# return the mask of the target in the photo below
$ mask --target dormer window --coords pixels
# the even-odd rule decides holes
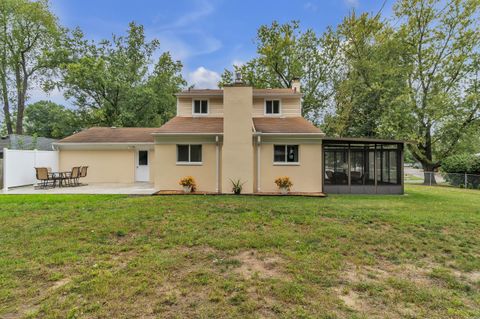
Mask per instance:
[[[280,113],[280,100],[265,100],[265,114],[268,115],[279,115]]]
[[[208,114],[208,100],[194,100],[193,103],[193,114],[196,115],[204,115]]]

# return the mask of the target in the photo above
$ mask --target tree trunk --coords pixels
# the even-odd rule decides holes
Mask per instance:
[[[2,98],[4,102],[3,108],[4,114],[4,119],[7,131],[7,134],[13,134],[13,129],[11,119],[10,108],[8,94],[8,89],[5,76],[2,76]]]
[[[21,74],[20,65],[17,65],[15,71],[16,75],[17,87],[17,107],[16,130],[16,134],[23,135],[23,124],[25,104],[26,95],[28,83],[28,78],[25,69],[23,73],[23,78]]]
[[[433,165],[426,163],[422,163],[422,167],[424,171],[424,185],[437,185],[434,172],[435,168]]]
[[[432,137],[431,134],[431,126],[429,123],[425,128],[425,143],[424,147],[425,155],[424,161],[421,161],[424,172],[424,185],[436,185],[436,181],[435,178],[434,171],[436,167],[433,163]]]
[[[22,135],[23,133],[23,127],[24,111],[25,107],[26,89],[27,81],[26,78],[23,82],[21,91],[18,94],[17,116],[16,123],[16,134],[18,134]]]

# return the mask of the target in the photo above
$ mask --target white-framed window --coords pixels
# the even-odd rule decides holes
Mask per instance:
[[[208,99],[194,99],[192,102],[192,111],[194,115],[205,115],[209,113],[209,103]]]
[[[177,163],[180,164],[201,164],[202,162],[202,145],[198,144],[178,144],[177,147]]]
[[[265,100],[265,107],[264,111],[265,115],[280,115],[281,113],[281,101],[277,99],[275,100]]]
[[[299,145],[290,145],[286,144],[288,145],[274,145],[274,157],[273,162],[276,164],[298,164],[299,162]]]

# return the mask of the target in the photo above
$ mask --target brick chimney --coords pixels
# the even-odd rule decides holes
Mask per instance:
[[[240,180],[243,184],[243,193],[252,193],[253,189],[254,173],[252,129],[253,97],[253,88],[244,84],[238,77],[234,84],[224,87],[224,114],[223,119],[224,123],[224,127],[222,151],[222,164],[221,181],[222,192],[229,193],[232,188],[231,180]]]
[[[299,93],[300,93],[300,79],[298,78],[293,78],[291,82],[291,87],[294,92]]]

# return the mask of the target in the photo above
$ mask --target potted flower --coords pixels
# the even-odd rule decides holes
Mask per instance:
[[[290,190],[290,189],[293,185],[293,184],[289,177],[285,176],[283,177],[278,177],[275,181],[275,183],[279,188],[281,194],[287,194]]]
[[[185,176],[187,177],[183,177],[179,182],[180,185],[183,186],[183,191],[186,193],[194,192],[196,189],[196,183],[193,177],[191,176]]]
[[[234,180],[230,179],[230,180],[232,184],[232,190],[235,195],[240,195],[243,188],[244,182],[242,183],[240,179]]]

